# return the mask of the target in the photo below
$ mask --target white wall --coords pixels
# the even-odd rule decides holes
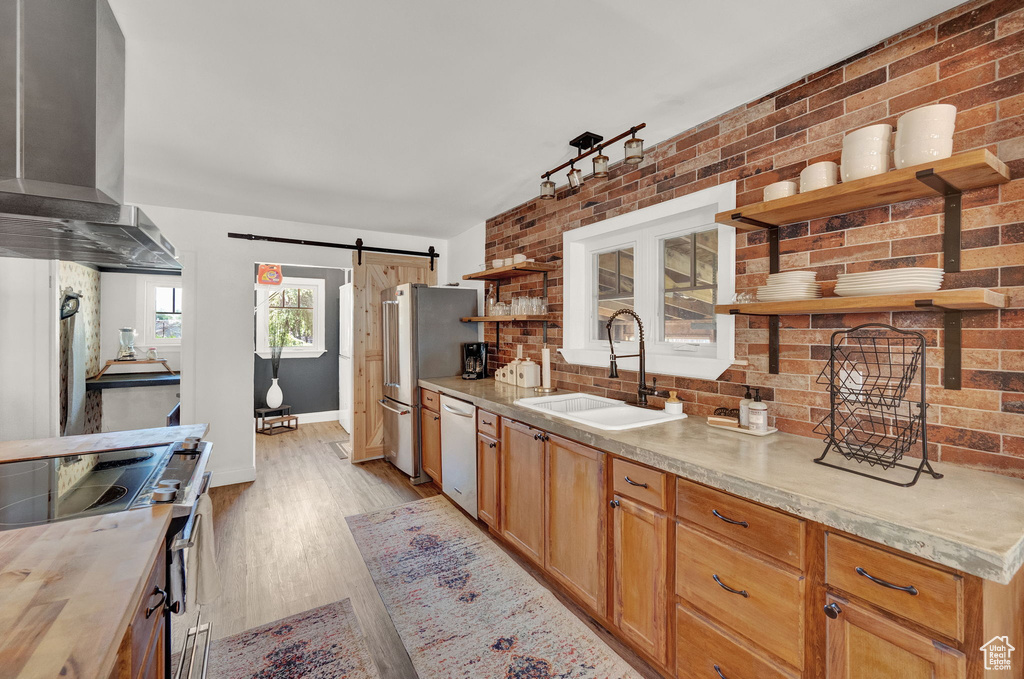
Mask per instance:
[[[100,273],[101,293],[101,357],[104,361],[115,358],[120,347],[118,330],[123,327],[133,327],[139,332],[136,344],[137,355],[144,356],[148,348],[144,334],[146,281],[155,280],[165,285],[180,285],[181,278],[173,276],[120,273]],[[179,385],[107,389],[102,391],[103,408],[102,431],[118,431],[165,426],[167,415],[179,400]],[[172,370],[181,371],[181,346],[157,346],[159,357],[167,359]],[[158,372],[164,370],[160,365],[119,366],[111,367],[110,373],[143,372]]]
[[[55,261],[14,258],[0,258],[0,317],[3,329],[0,333],[0,440],[14,440],[59,436],[59,359],[57,354],[58,330],[58,292],[53,288],[56,277]]]
[[[459,283],[460,287],[474,288],[478,290],[478,307],[480,315],[484,315],[485,311],[484,303],[485,285],[483,281],[462,281],[463,274],[474,273],[485,267],[486,244],[486,223],[481,223],[452,238],[447,241],[448,260],[446,270],[447,276],[443,278],[439,277],[439,283]],[[479,339],[483,340],[484,324],[479,324]]]
[[[210,467],[214,474],[214,486],[255,480],[257,472],[254,454],[254,427],[252,403],[253,365],[253,263],[265,262],[311,266],[346,267],[355,264],[352,251],[229,239],[228,232],[350,243],[362,236],[365,245],[423,251],[433,244],[440,254],[438,281],[448,281],[446,241],[405,235],[376,233],[259,218],[144,205],[144,209],[179,252],[183,273],[182,409],[182,423],[208,422],[211,426],[208,437],[215,445]]]

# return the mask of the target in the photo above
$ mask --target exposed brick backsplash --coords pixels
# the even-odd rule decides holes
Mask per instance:
[[[724,113],[651,148],[640,166],[615,165],[608,180],[589,180],[575,193],[562,186],[555,201],[532,200],[487,221],[487,261],[521,252],[540,261],[561,261],[563,232],[735,179],[738,206],[759,202],[766,184],[796,177],[808,164],[824,160],[839,161],[843,134],[872,123],[892,123],[906,110],[932,103],[952,103],[958,107],[954,152],[986,147],[1011,167],[1013,182],[964,193],[962,273],[947,274],[944,288],[987,286],[1007,293],[1009,309],[964,314],[962,391],[941,388],[942,314],[926,311],[781,317],[780,375],[768,374],[767,318],[739,317],[736,322],[736,356],[749,361],[749,366],[734,366],[715,381],[657,375],[659,385],[678,390],[688,413],[704,417],[720,406],[737,407],[745,383],[761,387],[774,426],[784,431],[814,437],[813,428],[828,413],[828,395],[814,382],[826,359],[832,331],[875,320],[922,331],[927,339],[930,454],[941,462],[960,464],[1024,478],[1024,7],[1020,0],[977,1],[959,6],[764,97]],[[781,268],[815,269],[826,293],[830,295],[838,274],[910,266],[941,266],[942,200],[935,197],[789,225],[781,229]],[[621,379],[607,379],[607,369],[570,365],[553,352],[555,386],[619,398],[635,396],[636,374],[621,369]],[[768,278],[768,247],[764,232],[737,235],[737,291],[752,290]],[[501,324],[501,347],[494,363],[511,360],[517,343],[539,361],[542,327],[535,322]],[[521,291],[539,295],[542,280],[537,276],[510,280],[502,286],[502,299]],[[562,313],[562,271],[549,276],[551,312]],[[551,347],[561,346],[561,323],[552,323],[547,338]],[[486,324],[486,340],[495,343],[495,324]]]

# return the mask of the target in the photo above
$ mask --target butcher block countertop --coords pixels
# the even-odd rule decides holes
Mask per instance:
[[[924,474],[914,487],[902,488],[812,463],[825,449],[821,440],[781,433],[760,437],[710,427],[704,418],[695,417],[624,431],[604,431],[514,405],[516,399],[536,396],[533,390],[497,383],[493,380],[467,381],[455,377],[420,379],[420,386],[467,401],[487,410],[564,437],[790,513],[1001,584],[1007,584],[1024,563],[1024,481],[938,462],[935,469],[946,476],[938,481]],[[834,453],[829,456],[833,463],[844,458]],[[854,462],[843,462],[853,468],[861,468]]]
[[[172,443],[191,436],[204,437],[209,429],[208,423],[173,427],[166,427],[64,437],[0,442],[0,463],[55,457],[61,457]]]
[[[119,648],[141,598],[153,563],[163,547],[172,512],[169,506],[157,506],[0,532],[0,676],[9,677],[50,679],[57,676],[101,678],[109,676],[114,668]]]

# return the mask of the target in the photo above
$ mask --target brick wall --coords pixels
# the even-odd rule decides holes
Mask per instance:
[[[607,180],[590,180],[575,194],[562,186],[555,201],[532,200],[487,221],[487,261],[521,252],[540,261],[561,260],[562,232],[736,179],[739,206],[760,201],[765,184],[796,177],[810,162],[839,161],[843,133],[869,124],[895,121],[902,112],[931,103],[952,103],[959,108],[954,152],[987,147],[1011,167],[1014,182],[964,193],[962,272],[947,275],[944,288],[987,286],[1008,294],[1008,310],[965,313],[963,336],[963,390],[950,392],[941,388],[939,369],[928,369],[931,453],[939,460],[1024,477],[1024,5],[1021,0],[976,1],[964,4],[782,89],[719,116],[651,148],[640,166],[617,165]],[[929,366],[942,366],[941,315],[934,311],[900,313],[782,316],[780,375],[767,373],[767,319],[759,317],[737,318],[736,354],[750,365],[735,366],[715,381],[659,376],[659,385],[675,385],[691,414],[707,415],[720,406],[737,407],[743,384],[760,385],[777,428],[809,437],[815,424],[827,415],[828,396],[814,381],[824,364],[832,330],[875,320],[922,330],[929,341]],[[942,199],[924,199],[782,227],[781,269],[815,269],[828,295],[839,273],[909,266],[941,266]],[[621,370],[622,379],[608,380],[606,369],[571,365],[557,358],[553,367],[556,386],[620,398],[635,394],[636,374]],[[737,291],[750,290],[764,283],[769,269],[764,232],[737,236]],[[539,360],[542,333],[540,323],[502,324],[500,363],[509,361],[517,344],[524,344],[526,353]],[[502,287],[502,299],[521,291],[539,294],[540,276],[515,279]],[[562,273],[551,274],[549,292],[553,313],[562,311]],[[549,330],[549,345],[560,346],[562,330],[557,322]],[[494,345],[494,325],[486,323],[486,339]]]

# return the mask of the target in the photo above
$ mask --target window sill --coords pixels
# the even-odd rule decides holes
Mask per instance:
[[[672,355],[650,353],[646,354],[646,368],[648,373],[704,379],[716,379],[734,363],[734,357],[719,358],[701,357],[689,352],[677,352]],[[559,352],[568,363],[596,367],[609,367],[609,350],[575,349],[559,348]],[[638,367],[638,360],[634,358],[619,359],[618,366],[621,371],[636,371]]]
[[[310,348],[311,349],[293,349],[282,351],[281,359],[304,358],[317,358],[326,353],[326,350]],[[263,359],[271,359],[271,352],[269,349],[254,352]]]

